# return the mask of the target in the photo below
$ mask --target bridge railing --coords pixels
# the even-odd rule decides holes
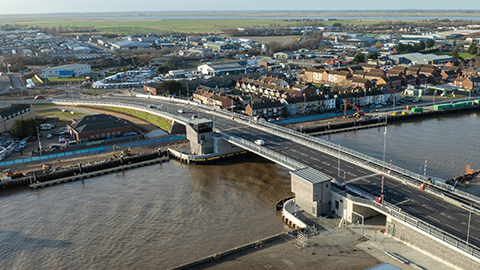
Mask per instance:
[[[248,116],[231,112],[224,110],[216,110],[216,114],[220,116],[229,117],[234,116],[236,120],[252,126],[259,125],[268,128],[269,132],[284,137],[285,134],[293,136],[296,141],[300,138],[304,139],[303,143],[313,148],[333,155],[340,156],[345,160],[354,163],[369,167],[379,171],[379,168],[386,168],[392,172],[396,172],[402,175],[401,177],[396,177],[413,186],[418,186],[418,181],[423,181],[423,175],[416,173],[392,164],[391,169],[389,163],[372,157],[367,155],[325,140],[287,128],[265,121],[256,121],[252,118]],[[465,198],[476,201],[480,201],[480,197],[457,189],[450,185],[438,181],[429,184],[431,184],[442,189],[453,193]],[[202,106],[210,110],[212,109],[208,106]],[[355,157],[361,160],[355,160],[350,157]],[[315,144],[310,144],[307,142],[312,142]],[[377,168],[373,166],[373,165],[379,166]],[[346,154],[348,155],[342,155],[342,153]],[[429,191],[434,192],[434,190]]]
[[[464,240],[457,237],[443,230],[425,222],[406,213],[396,206],[386,203],[380,204],[373,200],[353,196],[349,194],[345,194],[345,197],[356,204],[374,209],[383,214],[388,215],[407,224],[412,227],[416,228],[424,233],[434,237],[438,240],[447,244],[475,258],[477,261],[480,260],[480,248],[468,243]],[[333,191],[339,193],[342,191],[333,187],[332,188]],[[351,189],[352,187],[347,188]]]
[[[297,140],[300,138],[304,139],[303,143],[315,149],[334,155],[339,156],[343,159],[353,163],[371,168],[378,171],[373,165],[376,165],[385,168],[389,168],[389,163],[383,161],[364,154],[310,135],[306,134],[265,121],[255,121],[252,117],[205,105],[192,102],[186,102],[190,105],[210,111],[210,113],[218,116],[230,118],[234,116],[236,120],[252,126],[259,125],[265,128],[268,128],[269,132],[281,136],[287,134],[291,136],[290,139]],[[108,102],[97,100],[66,100],[56,99],[52,101],[38,100],[33,103],[51,103],[67,105],[75,105],[79,104],[83,105],[112,106],[136,109],[148,112],[184,123],[187,123],[189,119],[175,114],[132,104],[127,104],[119,102]],[[391,171],[400,173],[403,176],[396,177],[413,186],[418,185],[418,181],[423,181],[423,175],[410,171],[392,164]],[[465,198],[476,201],[480,201],[480,197],[474,195],[457,189],[452,186],[438,181],[431,183],[437,187],[456,194]],[[353,156],[361,160],[352,159]],[[342,156],[341,152],[347,154]]]
[[[236,145],[265,157],[275,162],[283,165],[290,169],[294,170],[307,167],[306,165],[302,164],[291,159],[274,151],[272,151],[267,148],[263,147],[244,139],[224,133],[220,133],[220,136],[225,140]]]

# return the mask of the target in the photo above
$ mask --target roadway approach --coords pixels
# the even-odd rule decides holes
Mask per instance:
[[[304,145],[296,141],[266,132],[260,125],[256,126],[246,125],[230,118],[214,116],[207,111],[196,106],[178,103],[171,103],[161,100],[113,96],[95,100],[107,102],[117,102],[145,107],[149,105],[162,105],[162,111],[174,114],[180,109],[184,109],[185,113],[181,114],[182,118],[188,118],[194,115],[214,121],[214,128],[228,135],[245,139],[252,142],[258,139],[266,141],[264,147],[281,154],[298,162],[315,169],[336,179],[339,171],[338,162],[339,158]],[[414,187],[393,179],[389,175],[385,175],[384,189],[386,193],[385,201],[398,207],[403,211],[463,240],[467,239],[468,234],[470,244],[480,248],[480,216],[474,212],[471,216],[469,232],[468,226],[470,211],[424,191],[420,190],[420,186]],[[359,165],[340,160],[340,170],[342,178],[344,169],[346,172],[346,185],[350,185],[376,197],[380,196],[381,180],[381,168],[377,168],[376,172]],[[475,202],[477,208],[479,202]]]

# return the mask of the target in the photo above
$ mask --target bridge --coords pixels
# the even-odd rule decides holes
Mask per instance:
[[[380,187],[382,179],[382,170],[391,166],[382,161],[344,147],[264,121],[254,121],[249,117],[210,107],[182,101],[184,103],[168,103],[164,100],[147,100],[153,104],[161,104],[168,107],[161,110],[148,108],[145,103],[145,99],[116,98],[116,103],[106,99],[91,100],[52,101],[60,105],[88,105],[125,107],[144,111],[173,120],[181,124],[186,124],[189,120],[186,116],[195,114],[201,117],[214,119],[214,130],[226,141],[253,152],[293,170],[304,168],[311,168],[333,178],[332,197],[332,210],[337,207],[337,202],[344,200],[352,205],[354,210],[364,212],[368,209],[387,216],[387,227],[398,232],[407,229],[406,233],[397,236],[401,238],[407,238],[409,233],[419,238],[424,236],[449,248],[445,253],[454,258],[457,253],[463,255],[476,264],[480,263],[480,198],[438,181],[428,184],[424,190],[419,189],[424,176],[393,165],[384,187],[386,194],[383,203],[377,203],[374,199],[380,195]],[[346,189],[341,189],[337,183],[338,178],[343,178],[344,169],[346,173]],[[265,140],[265,145],[259,146],[253,142],[258,139]],[[181,108],[185,109],[185,114],[181,115],[173,113]],[[441,248],[434,245],[430,251],[434,253]],[[352,221],[352,216],[346,218]]]

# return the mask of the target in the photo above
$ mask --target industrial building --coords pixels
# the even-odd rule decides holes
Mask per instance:
[[[75,77],[79,77],[89,75],[91,72],[91,67],[90,65],[82,64],[68,64],[70,65],[65,65],[46,69],[42,71],[42,73],[41,77],[44,78],[58,78]]]
[[[399,64],[405,64],[409,63],[416,64],[423,64],[432,65],[451,62],[452,61],[454,61],[454,58],[450,56],[446,55],[425,54],[417,53],[410,53],[408,54],[391,55],[390,58]]]
[[[235,62],[233,63],[211,64],[207,64],[201,65],[197,67],[197,71],[202,74],[212,76],[230,75],[237,74],[245,74],[246,72],[246,67]]]

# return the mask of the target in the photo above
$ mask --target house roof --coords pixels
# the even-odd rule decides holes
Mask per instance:
[[[271,102],[253,103],[248,105],[251,105],[252,110],[266,109],[269,108],[283,107],[282,103],[278,101],[273,101],[275,102]]]
[[[0,111],[0,116],[3,118],[7,117],[11,115],[16,114],[18,115],[22,113],[22,111],[25,112],[30,110],[30,105],[20,104],[18,105],[12,106],[8,108],[1,110]]]
[[[85,116],[76,120],[72,124],[68,125],[78,132],[84,132],[109,129],[121,127],[128,126],[125,122],[113,116],[105,114],[98,114],[92,115]]]

